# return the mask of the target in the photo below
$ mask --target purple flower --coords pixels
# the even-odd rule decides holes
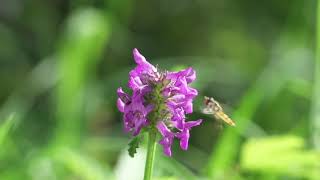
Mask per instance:
[[[124,92],[123,91],[121,87],[117,89],[117,93],[119,97],[117,101],[117,106],[120,112],[124,112],[124,108],[126,104],[127,105],[131,103],[131,97],[127,94]]]
[[[196,74],[194,70],[190,67],[186,69],[178,72],[174,72],[168,73],[168,79],[176,79],[180,77],[182,77],[186,78],[187,82],[188,83],[189,83],[193,82],[196,78]]]
[[[150,86],[150,82],[157,78],[157,74],[158,76],[157,70],[153,65],[146,61],[145,57],[142,54],[141,56],[140,52],[136,49],[133,50],[133,55],[134,59],[137,64],[136,68],[130,71],[129,76],[129,81],[128,86],[134,91],[143,89],[149,86]]]
[[[163,147],[164,152],[167,156],[171,156],[172,152],[171,151],[171,146],[173,142],[173,140],[175,136],[175,134],[169,130],[165,124],[163,124],[165,123],[161,121],[157,124],[157,128],[163,137],[159,142]]]
[[[183,109],[182,108],[179,108],[175,109],[172,113],[171,111],[172,116],[171,121],[172,119],[172,123],[177,129],[182,130],[184,126],[185,120],[185,113]]]
[[[133,136],[138,135],[143,127],[151,126],[148,130],[158,129],[162,137],[159,142],[163,147],[164,154],[168,156],[172,156],[171,147],[172,143],[175,137],[179,139],[181,148],[185,151],[188,147],[188,144],[191,128],[200,124],[202,120],[192,121],[186,121],[185,115],[193,112],[193,106],[192,102],[194,97],[198,94],[197,90],[189,86],[196,78],[196,73],[191,67],[181,71],[175,72],[159,72],[158,69],[148,62],[144,56],[140,54],[138,50],[134,49],[132,54],[137,65],[129,74],[129,79],[128,86],[132,91],[132,96],[123,92],[122,87],[117,90],[118,97],[117,104],[119,111],[123,113],[124,128],[126,132],[132,132]],[[151,118],[150,113],[153,113]]]
[[[192,99],[198,94],[197,90],[192,88],[188,86],[188,84],[194,81],[196,77],[195,71],[191,68],[187,68],[187,69],[177,72],[173,72],[168,74],[167,78],[171,80],[171,83],[169,87],[167,87],[171,90],[166,90],[165,95],[167,95],[171,96],[170,100],[168,103],[169,107],[174,109],[180,107],[181,107],[185,110],[186,114],[192,113],[193,111]]]
[[[199,120],[195,121],[190,121],[185,123],[183,128],[182,131],[176,134],[176,137],[180,139],[180,146],[183,150],[187,150],[188,148],[188,143],[190,135],[190,133],[189,132],[192,127],[197,126],[201,124],[202,120]]]
[[[147,106],[144,106],[143,101],[144,103],[143,97],[139,91],[135,92],[132,97],[132,98],[127,94],[123,92],[122,88],[118,88],[117,92],[119,97],[117,101],[117,104],[119,111],[124,113],[123,119],[124,121],[124,127],[125,131],[130,132],[128,131],[133,131],[133,135],[135,136],[141,132],[139,131],[143,128],[142,127],[147,125],[148,123],[147,117],[148,113],[152,110],[153,106],[151,104]]]
[[[135,48],[133,51],[133,55],[134,59],[137,64],[137,66],[134,70],[130,71],[129,75],[132,77],[140,76],[142,74],[147,73],[151,74],[157,71],[155,67],[147,61],[145,57]]]

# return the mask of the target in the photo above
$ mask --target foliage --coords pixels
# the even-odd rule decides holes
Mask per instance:
[[[246,170],[251,171],[257,171],[261,173],[271,173],[275,175],[282,175],[286,174],[290,176],[296,176],[302,178],[318,179],[319,175],[318,170],[320,160],[320,156],[319,152],[304,149],[304,140],[299,137],[286,135],[288,136],[278,136],[262,138],[250,139],[243,145],[242,153],[241,158],[241,167]]]
[[[319,136],[319,35],[315,39],[315,34],[320,23],[316,23],[316,1],[276,1],[233,0],[225,1],[145,1],[112,0],[76,1],[43,1],[29,0],[20,2],[7,0],[1,3],[0,10],[0,146],[0,179],[10,180],[31,179],[121,179],[124,175],[141,180],[145,158],[145,140],[141,141],[138,149],[132,148],[132,152],[139,151],[133,158],[127,156],[127,145],[130,139],[123,131],[122,116],[116,109],[116,90],[118,86],[126,87],[127,74],[133,66],[131,50],[136,47],[155,64],[160,64],[163,69],[176,70],[191,66],[197,71],[197,81],[191,85],[200,92],[194,103],[194,112],[189,119],[204,119],[202,125],[192,131],[188,151],[181,151],[176,140],[172,145],[173,156],[170,160],[157,150],[154,177],[160,179],[319,179],[319,151],[317,147]],[[235,128],[222,125],[212,117],[200,113],[204,95],[214,97],[222,104],[226,112],[237,123]]]
[[[128,143],[129,147],[128,151],[130,156],[133,157],[135,156],[133,155],[137,153],[137,147],[138,149],[141,142],[141,136],[137,136],[133,138],[132,139],[129,143],[129,145]]]

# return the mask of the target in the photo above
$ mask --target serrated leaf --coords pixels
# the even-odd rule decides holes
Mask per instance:
[[[134,157],[134,156],[137,152],[137,147],[138,149],[142,138],[139,136],[137,136],[135,137],[130,141],[128,145],[129,145],[129,147],[128,151],[130,156],[133,157]]]

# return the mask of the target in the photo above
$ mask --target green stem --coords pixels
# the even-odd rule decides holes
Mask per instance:
[[[317,150],[320,150],[320,145],[319,141],[320,137],[320,97],[319,93],[320,89],[320,43],[320,0],[318,0],[317,3],[317,16],[316,35],[316,50],[315,61],[314,86],[314,90],[313,88],[314,94],[312,100],[312,123],[313,137],[314,145]]]
[[[144,180],[150,180],[152,176],[153,167],[154,163],[155,154],[156,146],[156,140],[157,132],[153,130],[150,130],[149,134],[148,143],[147,155],[146,160],[144,176]]]

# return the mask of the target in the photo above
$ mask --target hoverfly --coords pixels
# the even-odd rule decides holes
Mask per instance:
[[[204,99],[205,108],[201,111],[205,114],[213,114],[216,119],[222,120],[228,124],[232,126],[235,126],[235,122],[227,115],[224,112],[222,108],[218,102],[211,97],[210,98],[205,96]]]

